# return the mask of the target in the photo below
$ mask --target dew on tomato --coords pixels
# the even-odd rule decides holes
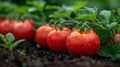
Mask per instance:
[[[53,30],[55,30],[55,28],[50,26],[40,26],[37,30],[35,36],[36,41],[40,46],[42,48],[48,48],[47,39],[48,33],[52,31]]]
[[[79,57],[83,55],[86,56],[92,56],[96,54],[100,47],[100,41],[98,37],[95,32],[94,32],[91,30],[88,31],[84,33],[82,33],[78,31],[73,31],[67,38],[66,44],[67,46],[68,51],[73,55]]]
[[[71,30],[66,28],[62,30],[57,30],[51,31],[48,35],[47,40],[49,48],[53,51],[58,52],[66,52],[67,51],[66,44],[66,40],[67,36],[71,33]]]

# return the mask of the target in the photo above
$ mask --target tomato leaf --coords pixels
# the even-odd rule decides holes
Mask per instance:
[[[103,44],[98,52],[98,55],[106,57],[113,57],[117,52],[114,47],[114,46],[109,45],[105,44],[104,45]]]
[[[120,15],[120,8],[118,8],[117,11],[118,15]]]
[[[111,29],[115,28],[118,24],[118,22],[114,22],[110,24],[107,24],[107,26],[110,30]]]
[[[45,9],[48,10],[53,9],[51,10],[56,9],[57,10],[61,8],[58,6],[46,5]]]
[[[87,8],[81,9],[79,10],[77,15],[76,19],[85,20],[89,20],[94,21],[96,18],[97,12],[97,8],[89,8],[85,7]]]
[[[56,18],[54,19],[61,18],[69,18],[73,10],[73,8],[65,6],[61,6],[63,7],[57,11],[56,11],[52,14],[48,16],[51,18]]]
[[[110,32],[108,30],[102,29],[95,29],[94,31],[97,33],[100,39],[101,46],[102,45],[107,44],[110,39]]]
[[[106,23],[108,24],[110,21],[112,15],[112,11],[106,10],[102,10],[100,13],[100,18],[101,22]]]
[[[115,61],[116,61],[120,60],[120,41],[119,41],[115,43],[115,46],[110,45],[106,44],[102,45],[99,51],[98,50],[98,55],[110,58],[110,60]]]
[[[119,33],[120,35],[120,27],[117,27],[117,33]]]
[[[73,9],[74,14],[75,13],[81,8],[86,6],[87,2],[86,1],[82,1],[80,2],[76,1],[74,4]]]
[[[70,13],[56,13],[54,14],[49,16],[49,17],[54,18],[62,18],[62,17],[66,18],[70,17]]]
[[[45,4],[45,2],[41,0],[42,1],[27,1],[27,5],[30,5],[37,8],[38,11],[42,12],[43,10],[43,8]]]

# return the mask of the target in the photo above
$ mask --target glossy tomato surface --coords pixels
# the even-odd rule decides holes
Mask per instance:
[[[66,44],[66,40],[67,36],[71,33],[71,30],[66,28],[62,29],[64,30],[57,30],[51,31],[48,35],[47,40],[49,48],[53,51],[58,52],[66,52],[67,51]]]
[[[29,40],[33,40],[34,38],[35,31],[33,29],[33,25],[32,27],[31,23],[26,22],[28,23],[24,22],[25,23],[21,22],[14,22],[12,29],[12,32],[15,37],[16,40],[24,39]]]
[[[48,48],[47,39],[48,33],[52,31],[53,30],[55,30],[55,28],[50,26],[40,26],[37,30],[35,36],[36,41],[40,46],[42,48]]]
[[[91,30],[90,30],[86,32],[73,31],[67,38],[66,44],[69,52],[73,55],[79,57],[84,55],[85,56],[92,56],[96,54],[100,47],[100,41],[98,37],[95,32],[94,32]]]
[[[7,33],[11,32],[11,23],[7,20],[3,20],[5,21],[1,21],[0,24],[0,34],[6,35]]]

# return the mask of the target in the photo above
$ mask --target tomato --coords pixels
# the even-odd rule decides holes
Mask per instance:
[[[114,34],[114,37],[116,41],[120,41],[120,34]],[[115,44],[114,39],[113,41],[112,37],[108,43],[109,45],[113,45],[114,47]]]
[[[0,23],[0,34],[6,35],[7,33],[11,32],[11,23],[9,21],[5,20],[1,22]]]
[[[120,34],[115,34],[114,36],[117,41],[120,41]]]
[[[30,23],[33,27],[34,25],[34,24],[32,20],[26,20],[23,22],[28,23]]]
[[[6,21],[6,19],[4,18],[0,18],[0,23]]]
[[[67,51],[66,44],[66,40],[67,36],[71,33],[71,30],[66,28],[62,30],[57,30],[51,31],[48,35],[47,40],[49,48],[53,51],[58,52],[66,52]]]
[[[12,29],[12,32],[15,37],[16,40],[25,39],[29,41],[29,40],[33,40],[34,38],[35,31],[33,30],[33,26],[30,24],[32,23],[24,22],[25,23],[21,22],[14,21]]]
[[[69,52],[73,55],[77,57],[79,57],[83,55],[86,56],[92,56],[96,54],[100,47],[100,42],[99,38],[97,34],[91,30],[90,30],[86,32],[73,31],[67,38],[66,45]]]
[[[47,37],[49,32],[53,30],[55,30],[55,28],[50,26],[40,26],[37,30],[35,36],[36,42],[39,44],[41,48],[48,48],[47,41]]]

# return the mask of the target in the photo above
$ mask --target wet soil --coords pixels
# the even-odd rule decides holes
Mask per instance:
[[[15,51],[11,52],[9,50],[2,47],[0,47],[0,67],[120,67],[119,63],[116,63],[112,62],[106,58],[98,56],[97,55],[93,57],[88,57],[84,56],[78,57],[80,58],[72,56],[71,54],[67,52],[65,53],[59,53],[53,52],[48,49],[42,49],[35,45],[37,44],[34,42],[24,42],[20,44],[13,50]],[[18,50],[20,51],[25,50],[25,52],[18,52]]]

